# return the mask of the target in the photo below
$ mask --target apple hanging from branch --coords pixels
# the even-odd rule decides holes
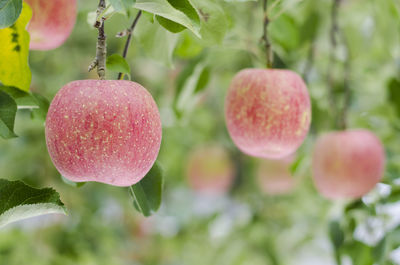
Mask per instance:
[[[246,154],[257,157],[273,159],[279,159],[294,153],[302,143],[308,133],[311,116],[310,98],[305,84],[299,75],[289,70],[265,69],[244,69],[234,77],[227,94],[225,102],[225,115],[227,127],[230,135],[236,146]]]
[[[331,199],[344,198],[358,198],[369,192],[381,179],[384,173],[385,155],[383,146],[379,139],[370,131],[361,129],[351,130],[327,133],[319,137],[315,145],[312,163],[313,177],[317,190],[324,196]]]
[[[130,186],[141,180],[151,168],[157,157],[161,142],[162,131],[160,117],[157,106],[149,92],[138,83],[122,80],[78,80],[65,85],[55,96],[50,106],[47,117],[45,129],[47,146],[51,159],[58,170],[65,178],[76,182],[95,181],[117,186]]]

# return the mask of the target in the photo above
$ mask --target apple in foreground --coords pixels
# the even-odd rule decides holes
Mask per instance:
[[[259,161],[256,174],[257,178],[257,182],[263,192],[270,195],[281,195],[290,193],[296,185],[296,182],[294,178],[291,174],[289,168],[295,156],[291,155],[290,156],[282,159],[276,160],[270,160],[264,159]]]
[[[235,76],[229,88],[225,102],[225,116],[228,130],[230,135],[236,146],[246,154],[257,157],[273,159],[279,159],[294,153],[302,143],[308,133],[311,116],[310,100],[306,85],[298,74],[288,70],[266,69],[244,69]]]
[[[75,182],[93,181],[105,183],[116,186],[129,186],[141,180],[151,168],[157,157],[161,142],[162,131],[160,117],[157,106],[149,92],[139,84],[134,82],[121,80],[79,80],[70,83],[61,88],[52,101],[47,115],[45,130],[47,147],[51,158],[55,166],[64,177]]]
[[[199,147],[190,154],[188,160],[186,173],[190,187],[194,190],[202,193],[213,194],[222,194],[227,192],[233,183],[235,171],[232,163],[226,150],[222,147],[217,145],[212,145],[214,146]]]
[[[25,0],[32,9],[32,18],[28,25],[27,29],[30,35],[30,50],[49,50],[57,48],[64,43],[71,33],[76,20],[77,10],[77,4],[76,0]]]
[[[315,146],[312,163],[313,177],[317,190],[324,196],[331,199],[346,198],[359,198],[367,193],[379,182],[383,175],[384,171],[385,155],[383,146],[379,139],[370,131],[361,129],[351,130],[327,133],[319,137]]]

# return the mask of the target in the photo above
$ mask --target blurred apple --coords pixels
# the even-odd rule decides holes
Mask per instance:
[[[235,171],[232,163],[226,150],[220,146],[216,145],[199,148],[189,155],[187,166],[187,175],[189,184],[192,189],[199,192],[211,194],[222,194],[227,192],[233,183]]]
[[[296,181],[290,172],[290,166],[294,159],[295,155],[291,155],[285,158],[277,160],[270,160],[264,159],[259,161],[256,173],[257,178],[257,182],[264,193],[271,195],[278,195],[290,193],[296,185]]]
[[[283,158],[294,152],[302,143],[308,132],[309,128],[311,115],[310,100],[306,86],[299,75],[289,70],[263,69],[246,69],[239,72],[234,78],[228,91],[225,103],[225,114],[227,126],[230,135],[235,144],[245,153],[257,157],[273,159]]]
[[[319,137],[316,143],[314,151],[312,164],[314,181],[317,189],[323,196],[334,199],[339,198],[358,198],[369,192],[382,178],[384,171],[385,155],[383,146],[379,139],[371,132],[367,130],[359,129],[357,130],[351,130],[327,133]]]
[[[35,50],[50,50],[58,47],[64,43],[71,33],[76,20],[77,10],[77,4],[76,0],[25,0],[32,9],[32,18],[28,25],[27,29],[30,34],[30,49]]]

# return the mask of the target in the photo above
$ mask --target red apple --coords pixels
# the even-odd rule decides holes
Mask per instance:
[[[235,170],[233,165],[226,150],[218,145],[203,147],[197,149],[192,153],[190,154],[187,165],[187,175],[189,184],[192,189],[199,192],[217,194],[222,194],[228,191],[232,184],[233,183]]]
[[[302,143],[307,134],[309,128],[311,115],[310,100],[306,86],[300,76],[293,72],[288,70],[264,69],[246,69],[239,72],[234,78],[230,86],[225,103],[225,114],[228,131],[235,144],[245,153],[257,157],[277,159],[285,157],[294,152]]]
[[[146,175],[155,161],[159,151],[162,133],[160,117],[156,104],[148,91],[139,84],[131,81],[99,80],[78,80],[65,85],[55,96],[49,108],[45,127],[47,147],[51,158],[58,171],[66,178],[76,182],[92,181],[101,182],[117,186],[129,186],[138,182]]]
[[[295,186],[296,182],[294,178],[291,174],[289,168],[295,156],[291,155],[289,157],[277,160],[268,160],[264,159],[259,162],[256,175],[258,184],[263,192],[270,195],[277,195],[286,194],[292,191]]]
[[[319,137],[316,143],[314,151],[312,164],[313,172],[313,176],[316,187],[321,194],[328,198],[359,198],[367,193],[379,182],[383,175],[385,159],[384,149],[380,141],[374,134],[367,130],[359,129],[357,130],[351,130],[327,133]]]
[[[76,0],[24,0],[29,4],[32,9],[32,18],[27,29],[30,34],[30,49],[35,50],[50,50],[58,47],[63,44],[70,34],[75,24],[77,12],[77,5]]]

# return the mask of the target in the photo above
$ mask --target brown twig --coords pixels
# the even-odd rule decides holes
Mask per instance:
[[[126,58],[131,41],[133,32],[136,25],[142,13],[142,12],[140,9],[136,16],[130,28],[128,29],[127,34],[128,34],[127,38],[123,52],[122,57],[125,58]],[[118,76],[118,80],[122,79],[123,77],[123,73],[119,73]]]
[[[341,113],[339,117],[339,128],[345,130],[347,127],[347,115],[351,100],[350,78],[351,69],[350,60],[351,56],[348,43],[346,37],[342,34],[341,34],[344,45],[345,44],[347,52],[346,56],[347,56],[343,67],[344,77],[343,81],[344,97],[343,105]]]
[[[337,114],[337,107],[335,97],[335,84],[333,74],[333,66],[335,59],[335,53],[337,46],[337,41],[336,37],[339,33],[338,18],[338,13],[340,2],[342,0],[333,0],[331,11],[331,18],[330,41],[330,52],[328,66],[327,74],[327,78],[329,93],[329,101],[330,107],[333,113],[335,118]],[[335,119],[335,126],[337,125],[336,118]]]
[[[99,4],[96,12],[97,16],[96,21],[94,27],[98,29],[98,39],[96,49],[96,56],[95,58],[90,65],[89,64],[88,71],[94,70],[92,69],[97,68],[97,73],[99,77],[99,79],[104,80],[105,78],[105,74],[106,52],[106,37],[104,29],[104,22],[105,18],[102,16],[105,9],[106,9],[106,5],[105,0],[99,0]]]
[[[261,39],[265,46],[266,52],[266,60],[267,68],[271,68],[273,64],[273,51],[272,49],[270,40],[268,36],[268,28],[270,21],[269,17],[268,16],[267,8],[268,4],[268,0],[264,0],[263,3],[264,18],[263,19],[263,34],[261,38]]]

